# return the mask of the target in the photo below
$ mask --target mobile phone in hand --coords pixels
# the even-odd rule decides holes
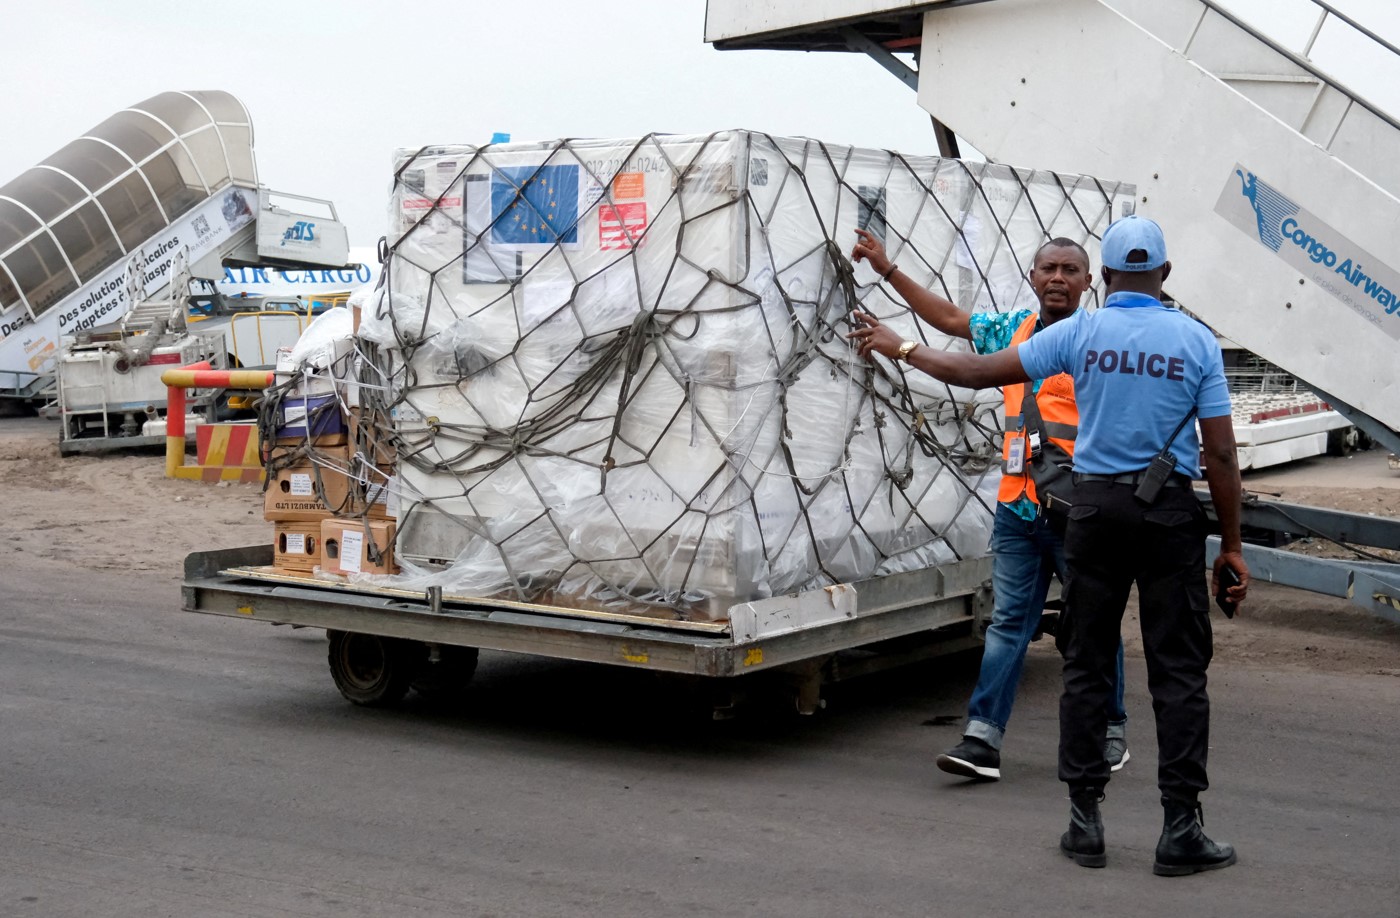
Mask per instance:
[[[1215,602],[1227,618],[1233,618],[1237,608],[1237,603],[1230,599],[1227,591],[1230,587],[1239,585],[1241,581],[1237,573],[1229,565],[1221,566],[1218,577],[1219,588],[1215,596]]]

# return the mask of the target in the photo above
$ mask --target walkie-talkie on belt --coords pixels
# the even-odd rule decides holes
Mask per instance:
[[[1182,430],[1195,416],[1197,410],[1193,407],[1170,435],[1161,451],[1154,457],[1144,472],[1134,493],[1135,499],[1146,505],[1154,505],[1162,488],[1175,470],[1175,460],[1170,451],[1171,445]]]

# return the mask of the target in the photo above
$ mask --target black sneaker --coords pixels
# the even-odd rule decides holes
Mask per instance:
[[[1000,752],[983,741],[967,735],[956,747],[937,757],[936,764],[939,769],[948,773],[981,780],[994,781],[1000,778]]]

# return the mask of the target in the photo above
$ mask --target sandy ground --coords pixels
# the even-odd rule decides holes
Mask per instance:
[[[210,484],[165,479],[161,455],[149,452],[59,458],[56,424],[36,418],[0,419],[0,481],[7,513],[5,542],[40,569],[150,571],[161,583],[152,587],[163,594],[179,579],[184,555],[190,551],[249,545],[271,538],[271,525],[262,519],[260,485],[234,483]],[[1374,673],[1400,677],[1400,628],[1340,600],[1272,585],[1257,585],[1233,622],[1214,615],[1217,657],[1325,672]],[[1246,489],[1291,502],[1392,517],[1400,516],[1400,472],[1389,471],[1383,451],[1374,450],[1342,459],[1320,458],[1246,475]],[[1124,628],[1130,652],[1141,652],[1133,607]],[[1324,543],[1303,543],[1298,550],[1322,554],[1339,552]],[[1038,642],[1032,653],[1054,654],[1051,641]]]
[[[185,553],[194,550],[248,545],[271,539],[271,524],[262,520],[261,485],[236,483],[209,484],[165,479],[163,454],[147,451],[61,458],[57,451],[58,423],[36,418],[0,418],[0,488],[5,496],[5,543],[33,559],[62,562],[74,569],[97,571],[120,569],[158,572],[173,580],[179,578]]]

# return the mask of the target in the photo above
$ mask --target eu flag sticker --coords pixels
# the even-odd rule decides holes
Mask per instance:
[[[572,244],[577,242],[580,166],[573,164],[497,168],[493,173],[491,185],[492,223],[491,241],[493,245]]]

